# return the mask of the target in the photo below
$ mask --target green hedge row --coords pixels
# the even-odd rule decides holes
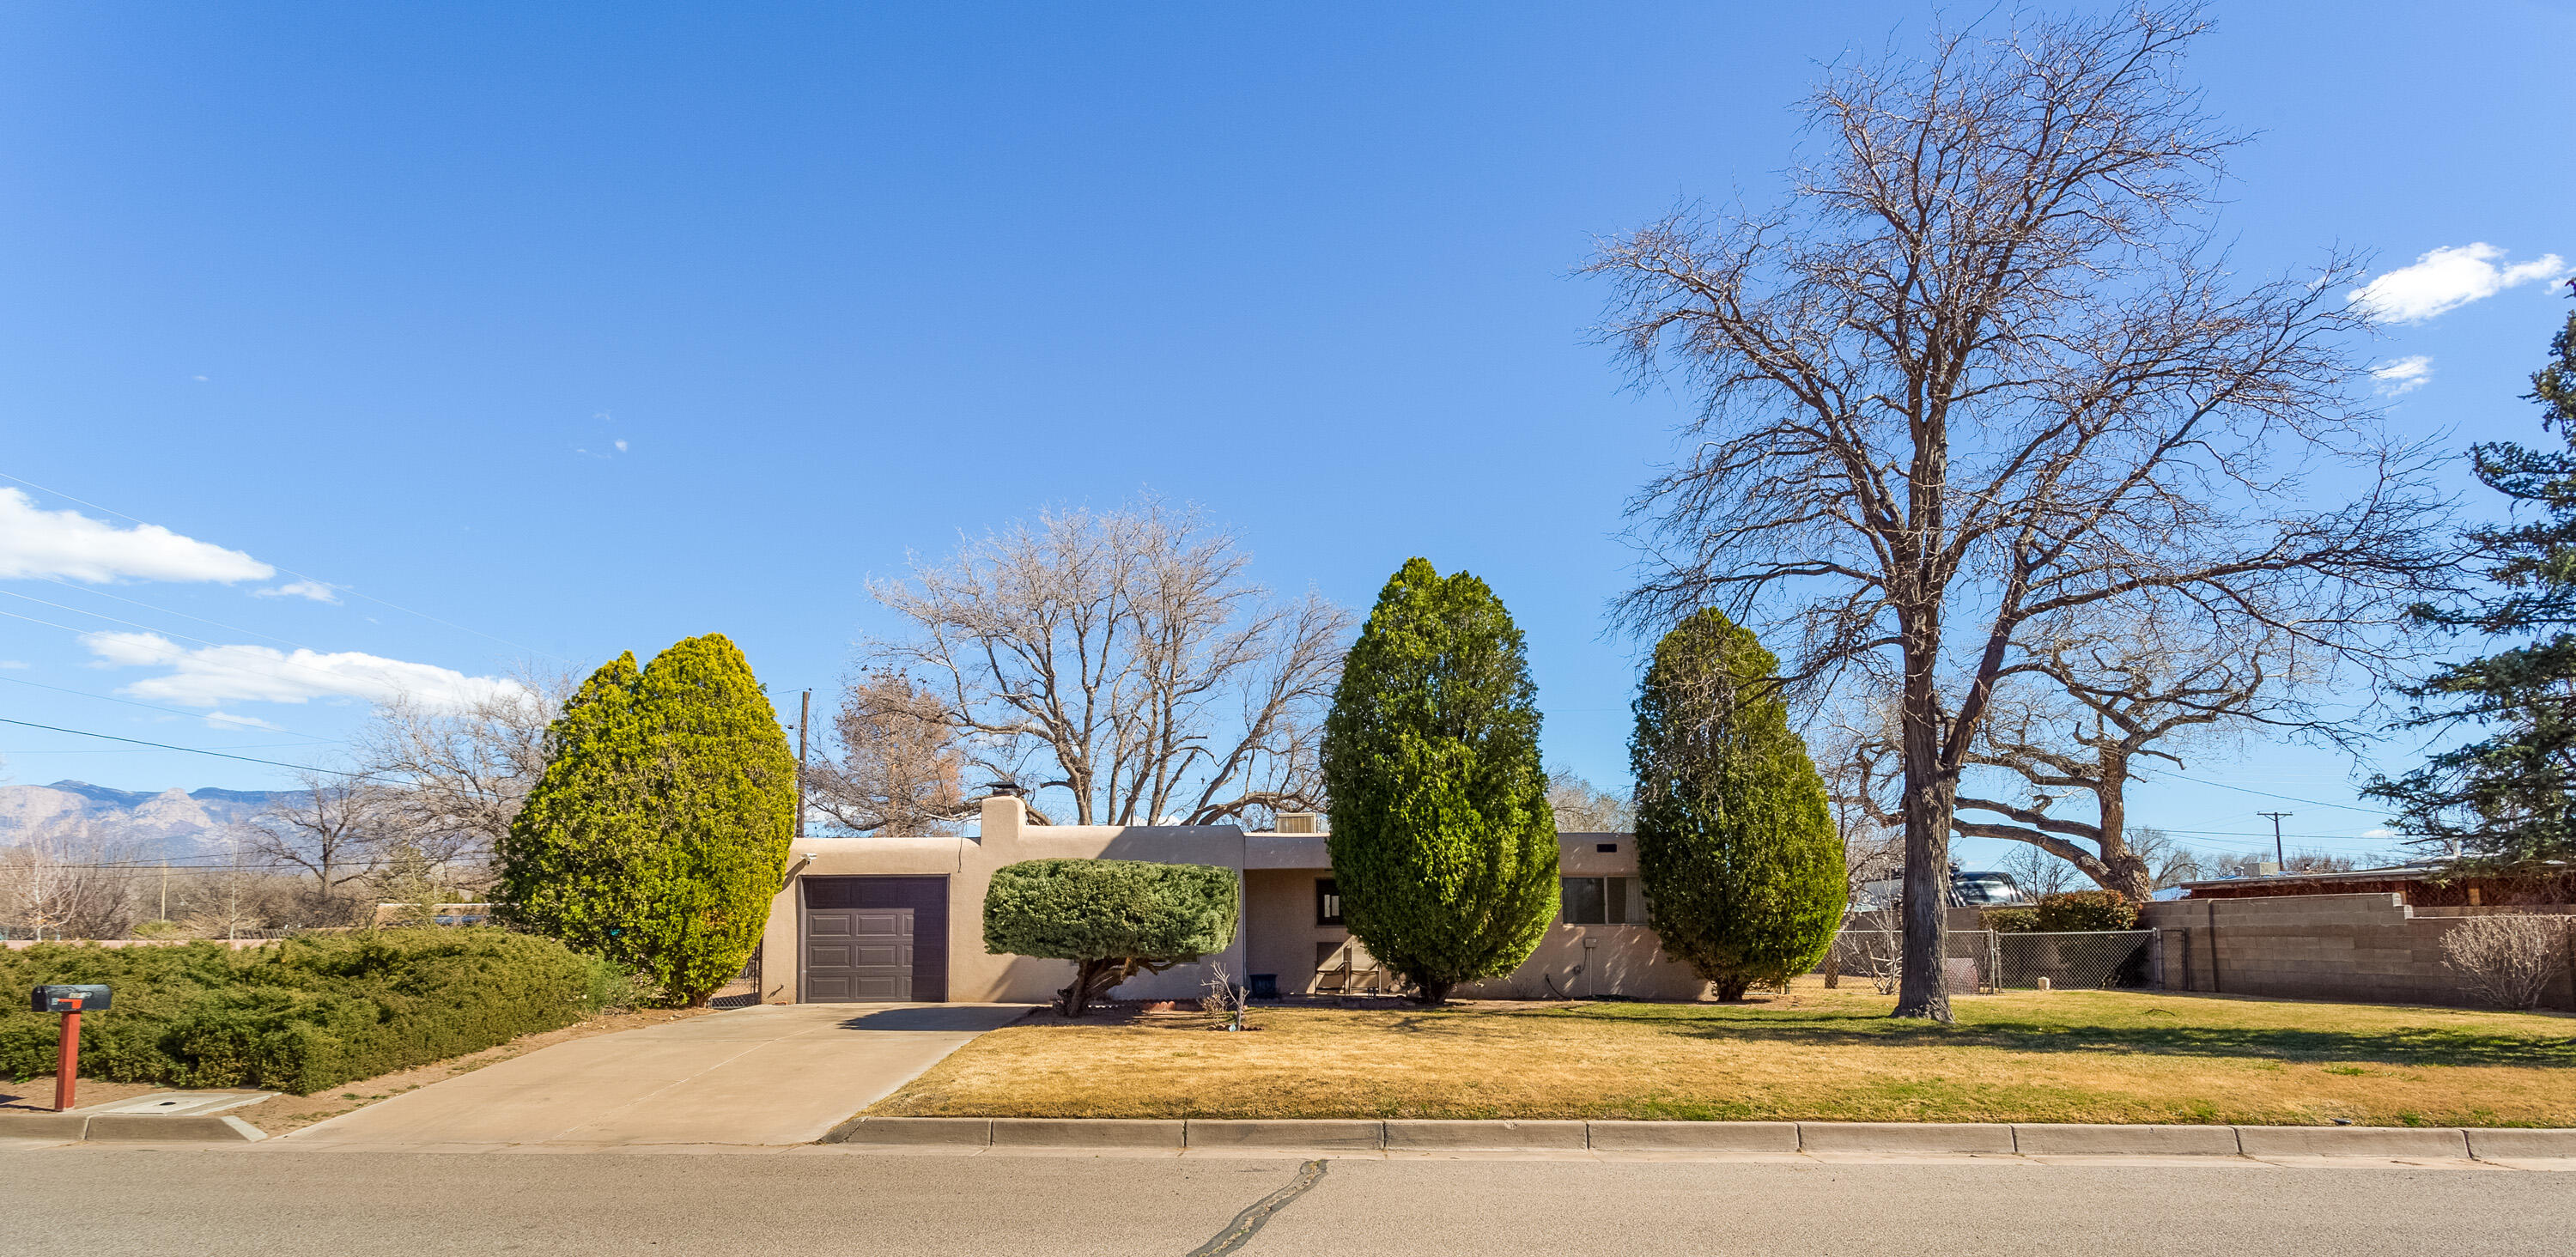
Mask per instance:
[[[301,937],[236,952],[219,943],[113,948],[52,943],[0,954],[0,1074],[18,1080],[55,1072],[59,1016],[28,1011],[27,992],[40,983],[108,983],[114,988],[112,1010],[83,1016],[81,1058],[83,1076],[184,1087],[259,1087],[301,1094],[490,1047],[524,1034],[560,1028],[621,997],[626,980],[613,966],[548,940],[494,929],[413,929]]]

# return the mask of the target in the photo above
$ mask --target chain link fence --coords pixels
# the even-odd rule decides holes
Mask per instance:
[[[1995,986],[1999,989],[2035,989],[2044,978],[2052,989],[2142,988],[2151,985],[2154,930],[2089,932],[1996,932]]]
[[[1846,929],[1840,932],[1828,953],[1825,971],[1839,980],[1856,980],[1872,984],[1882,995],[1895,992],[1903,954],[1901,931],[1890,929]],[[1953,931],[1947,933],[1946,955],[1949,986],[1955,991],[1991,992],[1996,971],[1992,931]]]
[[[1946,952],[1949,985],[1954,991],[1988,993],[2011,989],[2036,989],[2044,978],[2052,989],[2144,988],[2153,984],[2153,931],[2048,933],[1948,930]],[[1895,992],[1903,954],[1901,932],[1893,929],[1846,929],[1838,933],[1823,970],[1836,979],[1871,983],[1882,995]]]

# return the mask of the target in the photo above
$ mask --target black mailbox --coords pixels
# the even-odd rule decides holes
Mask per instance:
[[[110,987],[104,984],[69,985],[67,984],[37,985],[33,990],[32,1011],[43,1013],[94,1012],[108,1009],[111,1004]]]

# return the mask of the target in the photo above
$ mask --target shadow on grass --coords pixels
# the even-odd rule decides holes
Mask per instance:
[[[2135,1052],[2182,1056],[2357,1061],[2404,1065],[2576,1067],[2576,1036],[2549,1038],[2426,1027],[2352,1031],[2324,1028],[2128,1025],[2037,1021],[1987,1015],[1951,1026],[1864,1013],[1755,1012],[1731,1007],[1713,1017],[1693,1008],[1653,1014],[1576,1007],[1491,1014],[1501,1016],[1612,1022],[1651,1026],[1681,1037],[1814,1046],[1909,1046],[1980,1047],[2031,1053]]]

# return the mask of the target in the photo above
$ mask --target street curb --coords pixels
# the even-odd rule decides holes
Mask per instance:
[[[0,1114],[0,1139],[35,1139],[62,1142],[169,1143],[200,1142],[250,1142],[268,1138],[265,1132],[238,1118],[226,1116],[166,1116],[147,1114],[113,1114],[89,1115],[77,1112],[61,1113]]]
[[[1191,1119],[1186,1122],[1185,1145],[1192,1148],[1253,1148],[1375,1151],[1385,1148],[1384,1122],[1364,1119],[1301,1119],[1207,1120]]]
[[[819,1143],[894,1146],[953,1146],[986,1147],[991,1143],[994,1118],[873,1118],[853,1117],[824,1135]]]
[[[1492,1121],[1391,1119],[1384,1122],[1384,1149],[1391,1151],[1472,1151],[1581,1150],[1590,1146],[1587,1123],[1577,1120]]]
[[[2542,1159],[2576,1159],[2576,1129],[2469,1128],[2465,1132],[2471,1156],[2481,1159],[2517,1158]]]
[[[1619,1121],[1588,1122],[1590,1148],[1609,1151],[1768,1153],[1795,1153],[1800,1149],[1798,1124],[1789,1122]]]
[[[854,1117],[817,1141],[861,1146],[1089,1150],[1247,1149],[1370,1152],[1637,1152],[1646,1153],[2129,1156],[2444,1158],[2576,1158],[2576,1129],[2506,1129],[2047,1124],[1345,1119],[1210,1120]],[[156,1123],[235,1120],[141,1118]]]
[[[2067,1124],[2016,1124],[2013,1128],[2016,1151],[2023,1155],[2060,1155],[2167,1156],[2180,1155],[2241,1156],[2238,1128],[2221,1126]]]
[[[2009,1154],[2015,1152],[2014,1127],[1998,1124],[1922,1123],[1798,1123],[1801,1152],[1872,1153]]]
[[[1179,1120],[998,1118],[992,1120],[991,1147],[1062,1147],[1070,1141],[1082,1147],[1178,1149],[1185,1145],[1185,1123]]]
[[[2352,1126],[2346,1127],[2239,1127],[2240,1147],[2247,1156],[2335,1156],[2467,1158],[2470,1154],[2464,1130],[2456,1128],[2379,1128]]]

